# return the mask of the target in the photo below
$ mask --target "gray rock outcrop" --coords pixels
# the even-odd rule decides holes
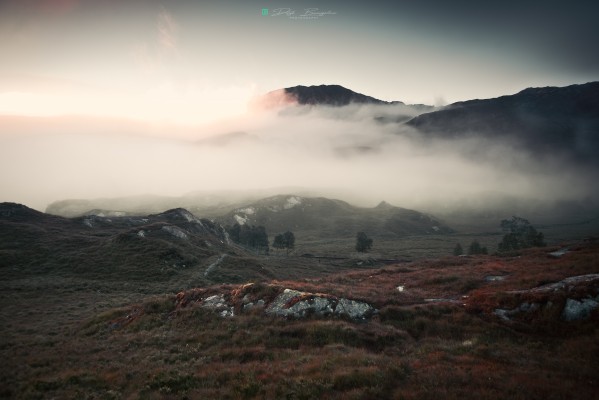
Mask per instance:
[[[260,312],[266,315],[290,318],[302,318],[312,315],[323,317],[345,317],[355,320],[364,320],[379,312],[371,305],[364,302],[342,298],[326,294],[305,292],[273,285],[256,285],[251,283],[231,288],[226,292],[214,293],[214,291],[199,288],[177,293],[176,309],[192,306],[197,306],[213,310],[223,317],[230,317],[247,312]]]
[[[599,295],[597,300],[589,298],[585,299],[577,300],[568,298],[562,313],[562,318],[566,321],[574,321],[588,319],[592,311],[596,309],[599,305]]]
[[[288,317],[303,317],[310,314],[314,314],[322,316],[336,315],[339,316],[346,316],[355,320],[368,318],[377,311],[372,306],[366,303],[342,298],[338,298],[302,292],[290,289],[285,289],[265,310],[267,314]]]

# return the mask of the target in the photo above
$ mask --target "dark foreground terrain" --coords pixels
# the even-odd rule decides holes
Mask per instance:
[[[445,257],[352,271],[291,280],[276,280],[255,276],[251,284],[210,284],[201,276],[201,288],[180,284],[185,274],[174,280],[155,274],[146,279],[136,271],[130,280],[112,270],[114,279],[101,279],[101,270],[93,274],[63,268],[52,272],[53,264],[33,275],[3,263],[0,285],[0,398],[37,399],[178,399],[183,398],[264,399],[431,399],[486,398],[534,399],[596,399],[599,388],[596,368],[599,363],[599,245],[589,241],[567,244],[568,251],[548,254],[564,248],[560,246],[529,250],[509,256]],[[166,216],[156,216],[159,232]],[[205,246],[209,257],[217,246]],[[208,239],[215,233],[199,232]],[[177,295],[176,283],[184,290]]]

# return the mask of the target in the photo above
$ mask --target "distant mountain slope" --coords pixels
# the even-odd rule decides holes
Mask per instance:
[[[234,266],[237,257],[244,258],[244,252],[231,245],[223,228],[210,220],[198,218],[185,209],[173,209],[162,213],[141,217],[122,216],[118,217],[105,217],[91,215],[70,219],[41,213],[19,204],[9,203],[0,203],[0,279],[40,275],[77,276],[82,278],[132,282],[153,280],[172,281],[175,288],[187,287],[191,282],[201,284],[206,268],[224,254],[228,255],[226,263]],[[270,277],[268,271],[258,268],[250,261],[244,259],[246,278]]]
[[[351,103],[362,104],[404,104],[401,102],[388,102],[358,93],[339,85],[299,86],[284,88],[286,94],[293,96],[299,105],[320,105],[343,106]]]
[[[184,208],[194,214],[210,218],[222,215],[241,205],[281,193],[303,191],[307,189],[295,187],[276,187],[267,189],[241,190],[201,191],[190,192],[182,196],[175,197],[151,195],[92,199],[69,199],[57,201],[48,205],[45,211],[46,213],[70,218],[93,214],[100,216],[118,216],[155,214],[167,209]]]
[[[509,139],[540,155],[560,153],[567,154],[581,161],[599,162],[596,156],[599,147],[599,82],[563,87],[530,88],[513,95],[484,100],[473,100],[451,104],[444,109],[420,115],[406,123],[424,133],[447,138],[474,136],[484,137],[493,140],[502,140]]]
[[[383,115],[374,117],[379,122],[385,123],[396,122],[404,122],[407,114],[412,117],[421,113],[434,110],[436,107],[420,104],[405,104],[400,101],[385,101],[356,92],[339,85],[319,85],[307,86],[297,85],[299,86],[289,87],[272,91],[255,99],[254,104],[262,108],[270,109],[293,105],[324,106],[340,107],[354,104],[356,105],[394,106],[398,109],[390,109]],[[385,115],[389,113],[390,111],[392,115]]]
[[[392,206],[384,202],[373,208],[362,208],[353,206],[343,201],[324,198],[311,198],[292,195],[281,195],[268,198],[262,200],[237,209],[219,219],[224,225],[240,224],[263,225],[271,235],[289,230],[323,238],[354,237],[358,231],[364,231],[371,235],[382,235],[393,236],[416,235],[440,233],[449,233],[453,230],[433,217],[416,211]]]

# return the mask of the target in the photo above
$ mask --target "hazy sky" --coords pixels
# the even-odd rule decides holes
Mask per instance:
[[[470,1],[456,0],[354,1],[228,0],[210,1],[188,0],[1,0],[0,11],[0,114],[49,115],[71,114],[106,115],[145,120],[163,120],[193,124],[244,112],[248,98],[271,90],[301,84],[337,84],[385,100],[399,100],[410,103],[442,104],[474,98],[485,98],[514,93],[526,87],[581,83],[599,79],[597,3],[592,1]],[[302,17],[308,8],[314,9],[311,18]],[[314,12],[332,12],[315,18]],[[262,8],[270,10],[267,16],[262,15]]]
[[[480,149],[480,143],[428,143],[425,147],[399,135],[395,126],[378,126],[371,118],[391,110],[361,108],[282,115],[258,114],[247,108],[249,99],[272,90],[297,85],[338,84],[379,99],[440,105],[466,99],[494,97],[514,93],[531,86],[560,86],[599,80],[599,31],[597,2],[417,0],[377,1],[191,0],[0,0],[0,201],[18,201],[42,210],[49,202],[66,198],[107,197],[148,193],[177,196],[195,190],[290,186],[337,188],[369,194],[373,205],[382,200],[415,207],[421,199],[460,198],[484,191],[531,196],[583,196],[590,183],[559,166],[543,167],[508,148],[492,148],[493,160],[485,164],[464,156],[463,148]],[[193,141],[226,132],[238,132],[232,144],[198,144]],[[526,175],[513,165],[531,167]]]

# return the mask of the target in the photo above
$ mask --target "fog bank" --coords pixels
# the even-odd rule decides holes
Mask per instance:
[[[582,199],[595,196],[594,173],[557,158],[540,160],[509,142],[493,142],[473,136],[467,139],[428,139],[400,123],[421,112],[406,105],[364,106],[351,105],[344,107],[289,106],[282,108],[256,109],[242,118],[199,128],[143,125],[130,122],[80,118],[0,118],[0,201],[19,202],[43,211],[50,202],[68,198],[118,197],[145,194],[180,196],[193,191],[266,189],[276,187],[301,187],[313,192],[332,196],[336,194],[361,205],[374,205],[383,200],[399,206],[415,208],[431,204],[453,204],[464,199],[472,200],[489,194],[550,201]]]

